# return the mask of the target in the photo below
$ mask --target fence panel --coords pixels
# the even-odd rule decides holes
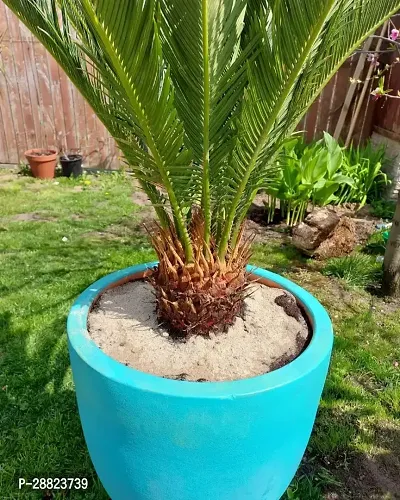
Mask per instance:
[[[87,164],[101,168],[112,168],[118,165],[118,152],[113,140],[62,70],[42,46],[4,4],[0,1],[0,33],[2,37],[0,55],[0,163],[17,163],[24,158],[24,151],[30,148],[37,147],[63,146],[69,149],[80,149],[85,156]],[[324,129],[333,134],[349,85],[349,79],[353,72],[356,62],[356,56],[347,61],[321,94],[299,126],[299,130],[305,130],[307,139],[320,138]],[[371,133],[374,104],[368,98],[355,127],[354,142],[366,139]],[[390,121],[390,113],[386,114],[383,122]],[[348,128],[346,123],[342,134],[346,134]],[[351,109],[347,118],[351,119]],[[400,120],[396,126],[400,128]]]

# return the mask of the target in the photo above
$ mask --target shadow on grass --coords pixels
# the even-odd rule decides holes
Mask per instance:
[[[394,500],[400,498],[400,462],[399,458],[400,444],[400,429],[392,424],[387,426],[382,423],[371,424],[365,429],[360,429],[360,419],[372,417],[372,413],[365,409],[355,411],[343,412],[325,408],[321,408],[318,417],[316,427],[305,457],[290,490],[295,495],[284,497],[293,500],[319,500],[323,498],[327,499],[348,500]],[[356,440],[362,441],[365,448],[370,448],[371,452],[363,452],[352,448],[351,442]],[[347,438],[349,446],[335,448],[335,437],[341,441]],[[324,452],[319,448],[323,440],[322,448]]]
[[[50,237],[35,247],[27,241],[14,257],[7,257],[1,278],[2,286],[1,298],[3,306],[0,318],[0,500],[55,498],[102,500],[108,498],[97,477],[90,460],[84,440],[78,413],[69,361],[66,332],[66,317],[72,301],[88,286],[97,279],[112,271],[138,263],[153,260],[154,256],[142,237],[122,244],[119,240],[98,241],[80,236],[69,245],[62,245]],[[56,494],[46,497],[28,487],[18,490],[18,477],[29,479],[35,477],[86,477],[90,483],[87,491],[74,491]]]
[[[0,388],[1,426],[2,442],[0,454],[0,489],[2,499],[39,498],[55,499],[62,498],[109,499],[98,480],[87,452],[80,424],[71,376],[65,331],[66,316],[62,316],[51,322],[42,331],[43,335],[33,343],[30,337],[31,330],[15,327],[12,314],[7,311],[0,315],[1,345],[6,345],[6,351],[1,354],[2,383],[5,384]],[[75,491],[50,494],[35,492],[29,487],[18,489],[18,478],[32,479],[34,477],[84,477],[88,479],[89,486],[86,492]]]
[[[274,240],[264,243],[255,243],[253,246],[253,251],[251,261],[252,264],[261,266],[276,273],[280,273],[289,271],[292,272],[301,269],[307,269],[309,260],[297,249],[288,241],[284,234],[281,239]]]
[[[360,429],[360,419],[373,415],[366,409],[354,411],[336,411],[330,408],[322,407],[319,412],[313,435],[302,463],[288,491],[281,500],[395,500],[400,498],[400,460],[399,456],[400,440],[400,428],[393,426],[386,426],[382,423],[370,425],[366,430]],[[350,444],[356,440],[362,440],[365,447],[371,449],[370,453],[358,451]],[[348,440],[348,446],[335,445],[335,438],[339,441]]]

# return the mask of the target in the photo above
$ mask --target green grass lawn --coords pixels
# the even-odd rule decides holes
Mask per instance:
[[[79,181],[58,178],[53,181],[41,181],[0,170],[0,500],[42,497],[27,490],[18,491],[18,477],[47,476],[79,476],[88,478],[90,485],[86,492],[71,492],[67,498],[108,499],[97,478],[87,452],[80,426],[68,357],[65,326],[67,313],[73,301],[82,290],[98,278],[114,270],[154,259],[154,254],[140,227],[140,222],[149,212],[132,202],[133,185],[130,179],[121,174],[90,175]],[[334,357],[313,436],[299,472],[286,496],[286,500],[396,499],[400,489],[400,304],[388,303],[363,291],[349,288],[339,280],[324,276],[288,244],[275,240],[254,248],[253,262],[283,273],[315,294],[328,309],[334,322],[336,335]]]

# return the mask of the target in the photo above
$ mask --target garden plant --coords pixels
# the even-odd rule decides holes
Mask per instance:
[[[61,65],[116,140],[123,154],[155,208],[158,219],[158,231],[153,234],[153,242],[160,260],[154,279],[160,318],[183,333],[193,331],[195,318],[196,330],[203,333],[231,322],[240,309],[246,283],[245,265],[249,257],[249,243],[242,238],[242,222],[258,189],[268,186],[279,151],[313,101],[347,57],[359,47],[360,43],[400,7],[397,0],[312,0],[308,2],[260,0],[198,1],[138,0],[134,2],[93,0],[4,0],[39,39]]]
[[[388,89],[386,79],[390,74],[390,70],[400,62],[399,56],[400,52],[399,30],[395,23],[391,20],[384,24],[380,35],[373,35],[373,37],[378,39],[378,45],[368,55],[368,60],[370,63],[369,77],[364,81],[352,78],[350,80],[352,84],[363,84],[365,90],[369,82],[376,80],[378,85],[371,93],[374,100],[400,99],[400,89]],[[396,209],[394,215],[393,225],[389,237],[384,260],[383,290],[386,295],[400,297],[400,196],[399,194]],[[374,173],[373,165],[369,164],[364,170],[366,174],[362,181],[365,186],[372,188],[371,177]],[[381,56],[387,53],[392,55],[390,65],[387,61],[382,65]],[[382,175],[376,185],[375,189],[379,190],[387,180]],[[359,150],[355,150],[351,155],[355,160],[359,155]],[[349,193],[349,188],[345,187],[343,193]],[[381,42],[385,42],[385,47],[381,50]],[[346,143],[350,140],[348,136]]]
[[[387,175],[381,170],[387,161],[386,154],[386,149],[384,145],[374,147],[370,140],[363,146],[350,146],[344,149],[342,169],[342,173],[353,180],[352,184],[342,185],[337,197],[338,204],[348,202],[359,203],[361,208],[368,201],[380,200],[389,181]]]
[[[269,185],[265,191],[267,195],[267,221],[271,222],[274,217],[278,199],[282,216],[286,218],[286,223],[291,226],[295,225],[303,220],[310,202],[313,206],[337,205],[344,203],[358,203],[360,208],[368,201],[372,201],[380,198],[389,181],[382,168],[386,160],[385,146],[374,148],[369,141],[365,146],[342,148],[334,138],[325,131],[323,139],[306,145],[302,137],[294,138],[286,142],[277,160],[279,168],[275,176],[269,180]]]
[[[148,229],[159,262],[139,264],[104,277],[87,288],[76,300],[69,313],[67,327],[70,357],[82,427],[93,464],[109,496],[116,500],[130,498],[141,500],[267,499],[276,500],[284,494],[299,465],[310,436],[329,365],[333,340],[332,323],[324,307],[307,291],[283,277],[262,269],[246,268],[251,254],[250,241],[244,234],[243,221],[258,190],[267,189],[280,167],[277,159],[307,109],[348,56],[389,17],[400,8],[400,0],[195,0],[115,0],[4,0],[54,56],[116,140],[123,155],[155,209],[158,221]],[[149,277],[155,291],[157,319],[152,305],[150,318],[163,324],[167,338],[155,331],[139,347],[151,338],[171,349],[190,349],[196,341],[208,346],[242,315],[251,277],[258,280],[261,293],[280,294],[264,306],[286,312],[279,322],[294,321],[293,339],[302,341],[301,352],[277,357],[267,371],[264,364],[252,377],[245,369],[236,377],[178,378],[127,364],[95,343],[90,326],[104,294],[121,291],[125,283],[136,285],[142,277]],[[329,198],[342,151],[327,137],[330,170],[323,198]],[[153,304],[135,295],[130,296],[129,304]],[[266,346],[264,322],[259,330],[262,346]],[[136,328],[127,335],[126,342],[137,341]],[[155,350],[147,349],[152,364],[155,360]],[[232,364],[228,351],[220,359]],[[157,348],[163,363],[166,349]],[[309,328],[301,307],[312,321]],[[320,158],[309,162],[316,169]],[[244,359],[241,351],[236,357],[238,363]]]
[[[4,469],[0,472],[0,489],[3,498],[37,498],[28,486],[18,491],[18,470],[34,476],[39,471],[59,476],[88,478],[89,488],[84,491],[70,491],[69,496],[77,500],[109,500],[94,470],[87,452],[76,407],[75,391],[67,351],[67,338],[65,334],[65,317],[72,302],[82,289],[117,268],[154,260],[155,255],[141,229],[141,222],[148,217],[148,209],[131,202],[141,197],[129,174],[105,172],[76,179],[59,178],[55,181],[42,181],[5,169],[0,169],[1,222],[0,255],[2,270],[0,278],[0,349],[3,353],[0,374],[1,439],[0,459]],[[285,500],[321,500],[334,494],[342,500],[390,495],[386,485],[392,485],[392,497],[398,492],[400,441],[399,437],[400,371],[396,366],[400,359],[400,308],[360,288],[348,287],[343,281],[324,276],[292,246],[283,240],[275,239],[253,244],[252,263],[289,277],[309,290],[324,304],[333,320],[336,337],[333,358],[321,405],[306,456]],[[372,459],[380,474],[365,482]],[[38,219],[21,221],[21,214],[33,215]],[[359,381],[368,381],[368,391]],[[66,495],[53,492],[55,499]],[[380,248],[376,252],[382,256],[384,250]]]
[[[349,177],[342,174],[341,169],[343,162],[343,156],[342,149],[339,145],[329,134],[325,132],[324,139],[308,145],[298,138],[287,142],[278,158],[279,169],[275,178],[270,180],[270,186],[265,190],[268,197],[268,223],[272,220],[276,206],[276,201],[279,200],[281,212],[286,219],[286,223],[291,226],[296,224],[304,219],[309,202],[315,205],[324,206],[337,200],[335,194],[341,185],[353,185],[353,180]]]

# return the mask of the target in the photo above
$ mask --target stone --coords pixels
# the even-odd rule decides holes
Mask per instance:
[[[312,213],[308,215],[304,221],[293,229],[292,244],[306,254],[321,259],[326,259],[346,255],[352,252],[357,243],[358,239],[363,240],[371,229],[368,225],[360,223],[354,219],[340,214],[335,210],[329,207],[325,207],[320,209],[315,209]],[[358,237],[358,233],[362,234],[361,238]]]
[[[330,235],[321,244],[314,253],[314,256],[319,259],[326,259],[334,257],[338,257],[350,254],[356,246],[357,241],[355,224],[354,224],[353,220],[347,217],[343,217]]]
[[[312,255],[314,252],[320,245],[332,232],[340,222],[340,217],[332,210],[328,208],[324,208],[320,209],[317,209],[307,216],[305,220],[293,229],[292,238],[292,244],[307,254]]]
[[[317,227],[320,231],[328,233],[338,224],[340,218],[331,207],[325,207],[320,209],[316,209],[312,212],[306,217],[305,222],[309,225],[313,227]]]

